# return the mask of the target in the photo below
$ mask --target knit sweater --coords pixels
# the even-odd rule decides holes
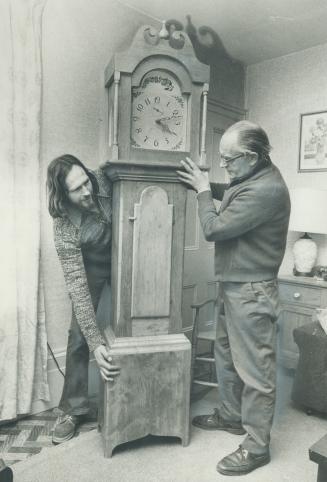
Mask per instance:
[[[284,255],[287,235],[290,211],[290,200],[287,187],[278,169],[273,164],[269,164],[241,182],[235,183],[230,186],[223,184],[211,184],[211,191],[205,191],[198,194],[198,205],[200,221],[206,240],[215,242],[215,271],[219,281],[243,282],[269,280],[277,277],[278,271]],[[223,200],[218,213],[212,198]]]
[[[82,215],[78,223],[70,214],[66,217],[59,217],[54,219],[54,241],[64,274],[67,289],[73,305],[73,309],[78,323],[91,351],[101,344],[106,343],[96,323],[96,316],[92,301],[88,283],[88,277],[95,278],[98,272],[102,280],[108,270],[107,277],[110,278],[110,252],[111,230],[111,203],[112,192],[110,183],[101,168],[93,172],[99,184],[98,202],[102,213],[94,217],[92,229],[92,220],[87,216],[85,220]],[[103,244],[102,255],[99,245],[95,245],[98,241]],[[92,240],[95,248],[92,251]],[[108,252],[106,256],[105,252],[106,248]],[[101,255],[103,260],[101,265]]]

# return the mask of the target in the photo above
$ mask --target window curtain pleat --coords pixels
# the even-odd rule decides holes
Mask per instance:
[[[0,0],[0,46],[1,54],[0,97],[1,101],[0,118],[0,207],[1,211],[0,262],[0,420],[7,420],[30,412],[33,403],[37,400],[49,401],[49,390],[47,380],[47,353],[43,287],[40,270],[40,208],[41,186],[40,151],[40,123],[42,84],[41,37],[42,15],[46,0]]]

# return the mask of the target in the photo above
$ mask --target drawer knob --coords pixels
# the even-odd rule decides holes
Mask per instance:
[[[293,296],[294,296],[295,299],[299,299],[301,296],[302,295],[298,292],[295,292]]]

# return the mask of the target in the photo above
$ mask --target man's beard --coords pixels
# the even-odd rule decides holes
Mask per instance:
[[[81,205],[82,208],[88,210],[89,210],[95,207],[95,203],[92,196],[91,196],[87,198],[82,200]]]

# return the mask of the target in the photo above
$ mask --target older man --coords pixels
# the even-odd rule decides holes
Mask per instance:
[[[219,384],[219,407],[210,415],[197,416],[192,420],[195,426],[209,430],[224,430],[234,434],[246,434],[245,439],[236,451],[222,459],[217,466],[217,471],[225,475],[238,475],[245,474],[270,462],[269,447],[275,400],[276,384],[275,348],[276,342],[276,321],[279,311],[277,275],[285,250],[290,210],[290,203],[288,189],[277,167],[272,164],[269,154],[271,147],[266,133],[261,127],[248,121],[240,121],[229,128],[223,135],[220,145],[221,166],[226,168],[231,184],[209,184],[207,173],[203,172],[188,158],[182,162],[185,172],[179,171],[180,180],[189,184],[197,191],[200,222],[206,239],[215,242],[215,266],[225,313],[218,318],[215,352],[216,365]],[[218,213],[215,207],[213,198],[223,200]]]

